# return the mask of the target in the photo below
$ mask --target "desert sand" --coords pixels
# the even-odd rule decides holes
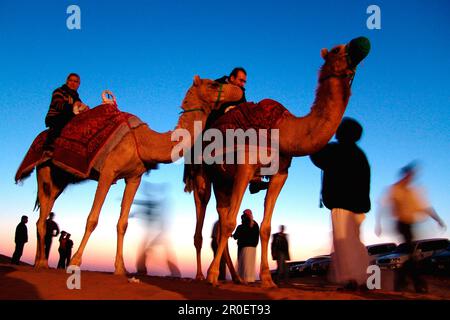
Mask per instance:
[[[67,285],[68,280],[71,275],[64,270],[48,269],[35,270],[31,265],[12,265],[3,261],[0,265],[0,300],[7,300],[425,300],[450,300],[450,277],[441,277],[427,276],[429,287],[429,294],[417,294],[411,289],[405,292],[397,292],[386,290],[371,290],[364,292],[344,292],[338,291],[336,286],[327,283],[325,279],[320,277],[304,277],[292,279],[289,284],[282,285],[278,288],[268,289],[261,288],[258,282],[250,285],[243,285],[235,284],[231,281],[222,282],[216,288],[204,281],[196,281],[191,278],[178,278],[141,275],[116,276],[109,272],[86,271],[81,268],[80,279],[80,289],[69,289]]]

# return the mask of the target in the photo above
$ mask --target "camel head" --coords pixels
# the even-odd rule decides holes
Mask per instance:
[[[189,110],[201,110],[205,115],[209,115],[211,111],[217,109],[225,102],[239,101],[243,94],[242,89],[237,86],[229,84],[221,84],[215,81],[207,79],[201,79],[198,75],[194,76],[193,84],[187,93],[182,106],[184,112],[189,112]]]
[[[370,50],[370,41],[364,37],[359,37],[352,40],[347,44],[338,45],[329,51],[325,48],[321,50],[321,55],[325,62],[322,68],[322,74],[321,78],[332,76],[345,78],[346,77],[352,77],[358,64],[367,56]]]

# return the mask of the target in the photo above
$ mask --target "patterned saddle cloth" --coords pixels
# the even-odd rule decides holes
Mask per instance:
[[[139,118],[131,114],[120,111],[114,104],[102,104],[76,116],[65,126],[60,135],[55,141],[55,148],[51,159],[43,155],[43,146],[49,130],[42,131],[35,139],[29,149],[16,174],[15,178],[16,182],[22,181],[30,175],[36,166],[50,160],[57,166],[81,179],[92,178],[96,178],[101,167],[107,155],[122,139],[130,130],[144,124]]]

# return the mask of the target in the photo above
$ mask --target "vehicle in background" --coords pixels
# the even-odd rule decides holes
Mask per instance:
[[[427,258],[440,253],[446,250],[449,245],[449,240],[441,238],[442,239],[428,239],[413,241],[414,253],[416,258],[419,262]],[[401,243],[397,248],[394,253],[383,256],[377,259],[376,263],[380,268],[391,269],[397,269],[401,267],[405,261],[409,259],[408,251],[408,247],[406,243]]]
[[[429,257],[424,259],[420,264],[420,269],[421,267],[422,272],[429,274],[450,276],[450,244],[445,250],[436,253]]]
[[[324,275],[328,272],[331,262],[331,255],[325,255],[317,258],[316,256],[316,260],[311,263],[310,269],[310,273],[314,275]]]
[[[392,253],[396,250],[397,246],[395,243],[381,243],[379,244],[375,244],[366,246],[368,252],[369,258],[369,265],[372,265],[376,264],[377,259],[378,259],[385,255]]]

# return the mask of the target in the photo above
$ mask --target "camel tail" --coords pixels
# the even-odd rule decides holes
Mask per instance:
[[[40,205],[39,198],[40,197],[36,196],[36,199],[33,211],[38,211],[40,209]]]
[[[185,185],[184,191],[188,193],[191,193],[193,190],[193,165],[189,164],[185,164],[184,167],[183,177],[183,181]]]

